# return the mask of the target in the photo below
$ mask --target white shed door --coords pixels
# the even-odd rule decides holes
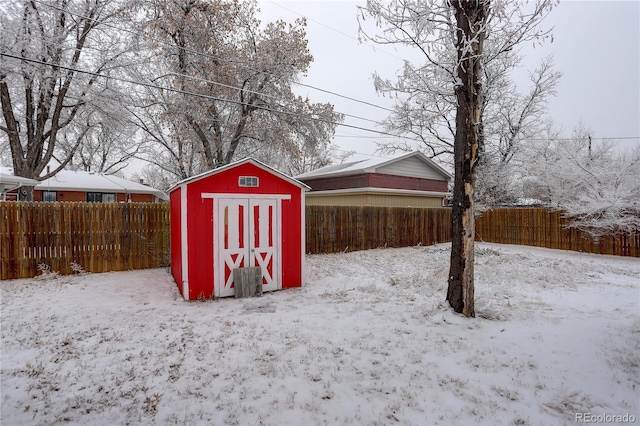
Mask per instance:
[[[258,266],[262,268],[263,291],[271,291],[280,288],[280,266],[279,243],[280,235],[279,228],[281,224],[277,200],[273,199],[219,199],[217,213],[217,234],[218,238],[214,243],[214,253],[217,253],[217,266],[217,280],[215,280],[215,293],[216,297],[234,296],[233,270],[236,268]]]

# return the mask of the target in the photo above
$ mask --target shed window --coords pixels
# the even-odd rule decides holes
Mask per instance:
[[[45,202],[56,202],[57,200],[57,192],[55,191],[42,191],[42,201]]]
[[[252,176],[240,176],[239,179],[239,186],[244,187],[258,187],[259,185],[258,181],[258,177]]]

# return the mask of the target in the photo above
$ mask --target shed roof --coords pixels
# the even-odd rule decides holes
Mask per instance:
[[[286,181],[305,190],[309,190],[312,188],[300,181],[283,173],[264,163],[251,157],[243,159],[203,173],[187,178],[179,182],[169,189],[169,192],[171,192],[181,185],[203,179],[225,171],[243,164],[249,163],[268,172],[276,175]]]
[[[390,157],[382,158],[380,157],[339,164],[330,165],[295,176],[296,179],[309,179],[344,176],[365,173],[376,173],[376,170],[390,164],[400,162],[406,159],[413,157],[417,158],[431,168],[448,180],[452,179],[452,175],[432,160],[419,151],[415,151],[407,153],[405,152]]]

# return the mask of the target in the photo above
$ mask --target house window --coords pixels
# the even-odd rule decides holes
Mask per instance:
[[[240,176],[239,179],[239,186],[244,187],[258,187],[259,185],[258,181],[258,177],[252,176]]]
[[[91,192],[87,192],[86,197],[86,201],[89,202],[102,202],[102,193]]]
[[[101,202],[103,203],[116,202],[116,194],[112,193],[89,192],[87,192],[86,199],[87,202]]]
[[[42,191],[42,201],[45,202],[56,202],[57,200],[57,192],[55,191]]]

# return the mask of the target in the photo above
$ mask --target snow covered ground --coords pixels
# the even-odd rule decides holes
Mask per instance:
[[[476,258],[476,319],[466,319],[452,312],[444,301],[449,253],[449,245],[376,250],[330,255],[315,255],[307,257],[307,285],[301,289],[285,290],[253,299],[231,299],[184,302],[166,269],[53,277],[0,282],[2,314],[1,379],[1,424],[47,425],[57,423],[93,425],[132,424],[417,424],[573,424],[577,415],[633,416],[640,423],[640,262],[635,259],[479,243]]]

